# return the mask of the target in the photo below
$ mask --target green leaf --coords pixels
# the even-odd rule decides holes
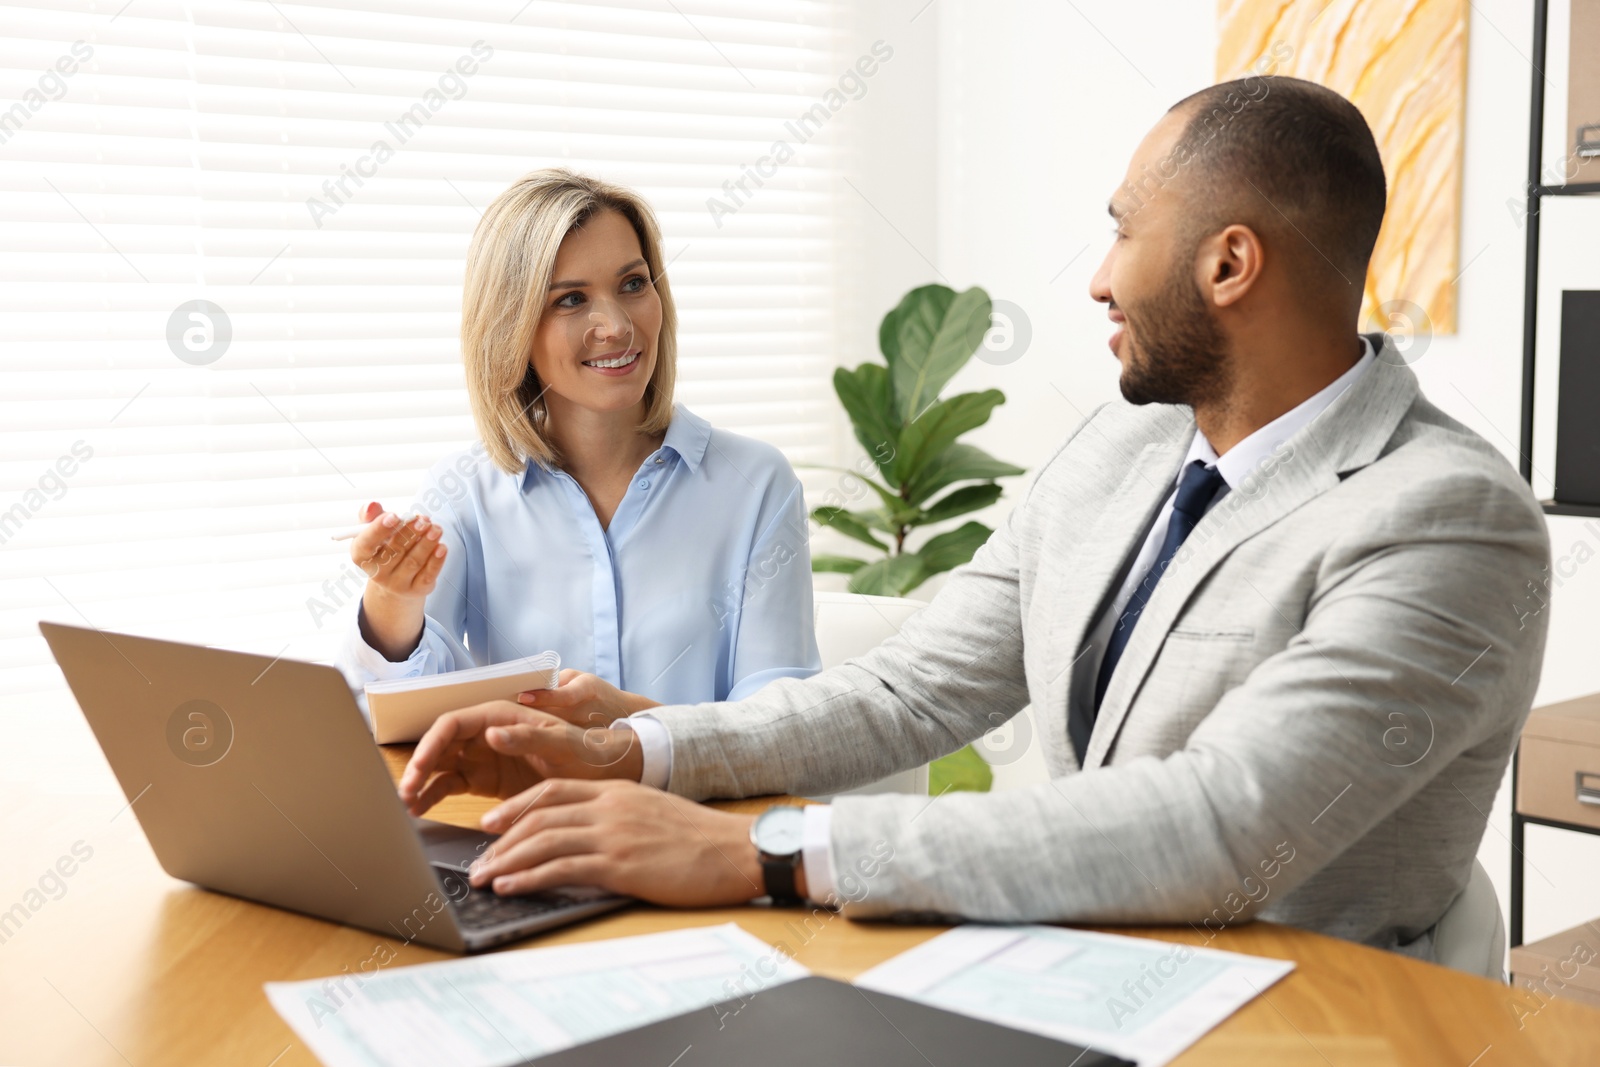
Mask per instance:
[[[912,525],[922,525],[943,521],[990,506],[1002,496],[1004,490],[998,483],[989,482],[965,486],[950,493],[928,507]]]
[[[875,538],[868,527],[853,515],[842,508],[824,505],[813,510],[811,514],[812,519],[821,525],[835,530],[884,552],[889,552],[888,547]]]
[[[958,528],[930,538],[915,554],[922,559],[927,577],[944,572],[967,563],[992,534],[991,528],[975,521],[970,521]]]
[[[922,559],[917,554],[900,554],[865,565],[853,574],[847,588],[851,593],[900,597],[916,588],[927,577]]]
[[[929,794],[935,797],[954,791],[989,792],[992,786],[993,778],[992,769],[970,744],[954,753],[931,762],[929,770]]]
[[[901,483],[912,481],[920,468],[951,445],[962,435],[986,423],[994,408],[1005,402],[1005,395],[995,388],[981,392],[959,394],[934,403],[900,432],[898,455],[895,462],[895,480]]]
[[[920,505],[946,487],[961,481],[989,480],[1022,474],[1023,469],[997,459],[975,446],[957,443],[950,446],[927,463],[909,485],[908,503]]]
[[[955,298],[955,292],[950,287],[936,283],[909,290],[901,299],[898,305],[886,313],[880,325],[879,344],[888,366],[892,368],[898,359],[900,352],[900,332],[903,322],[927,301],[937,305],[941,314]]]
[[[926,286],[907,295],[911,305],[898,318],[898,343],[889,365],[895,409],[901,426],[915,419],[937,399],[940,391],[978,348],[991,325],[991,299],[981,287],[974,287],[952,297]]]
[[[817,573],[837,573],[852,574],[867,565],[865,561],[849,557],[823,554],[812,557],[812,572]]]
[[[865,363],[851,370],[838,367],[833,378],[835,391],[851,421],[856,438],[887,479],[892,479],[891,473],[899,447],[900,420],[896,417],[888,369],[877,364]]]
[[[795,464],[796,467],[837,471],[869,487],[879,497],[883,504],[882,509],[858,510],[847,512],[865,524],[888,533],[897,533],[900,526],[911,526],[925,521],[922,509],[908,503],[895,492],[854,470],[842,467],[811,464]],[[830,493],[827,497],[838,499],[853,495],[842,482],[839,493]]]
[[[849,516],[867,527],[893,536],[899,534],[899,525],[893,522],[890,515],[883,509],[864,509],[847,512]]]
[[[921,515],[920,509],[908,503],[894,492],[868,478],[859,478],[877,494],[883,503],[882,513],[891,525],[897,526],[913,524]]]
[[[793,465],[798,469],[811,469],[836,471],[870,487],[883,503],[885,511],[896,517],[908,518],[920,515],[920,510],[909,505],[894,491],[853,469],[831,465],[798,463]],[[840,496],[846,495],[846,488],[841,479]]]

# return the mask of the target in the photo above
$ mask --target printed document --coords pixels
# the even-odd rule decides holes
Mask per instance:
[[[325,979],[266,984],[270,1003],[327,1067],[489,1067],[512,1064],[688,1011],[753,994],[810,973],[733,923],[640,936],[524,950],[381,970],[355,978],[353,972]]]
[[[1053,927],[968,925],[957,927],[860,975],[856,985],[1108,1052],[1150,1067],[1165,1064],[1291,970],[1294,963],[1159,941]]]

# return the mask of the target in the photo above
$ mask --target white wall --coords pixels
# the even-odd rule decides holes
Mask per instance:
[[[951,388],[1002,388],[1009,401],[973,440],[1001,457],[1032,467],[1095,405],[1115,396],[1117,367],[1105,343],[1110,331],[1102,308],[1088,299],[1087,286],[1110,241],[1105,206],[1136,143],[1172,102],[1213,81],[1216,7],[1184,0],[1114,3],[1109,0],[987,0],[982,4],[952,0],[881,0],[868,6],[887,33],[903,33],[908,42],[895,61],[924,46],[929,20],[937,21],[935,219],[931,231],[925,216],[930,176],[894,167],[899,153],[924,151],[901,136],[882,136],[858,159],[861,180],[900,235],[879,219],[869,223],[879,298],[871,325],[904,289],[936,279],[960,289],[975,283],[1023,308],[1031,322],[1033,342],[1022,358],[1001,367],[973,361]],[[1532,4],[1527,0],[1483,0],[1472,5],[1461,235],[1460,332],[1434,339],[1415,367],[1427,396],[1516,460],[1524,233],[1506,204],[1521,195],[1526,155]],[[1529,840],[1527,937],[1534,939],[1600,914],[1600,839],[1534,829]],[[1593,647],[1600,636],[1600,565],[1565,579],[1552,598],[1550,644],[1538,703],[1563,699],[1600,688]],[[1600,204],[1563,204],[1562,226],[1547,225],[1551,287],[1600,287],[1600,257],[1583,255],[1574,227],[1600,233]],[[1496,804],[1480,855],[1506,903],[1509,883],[1509,779]],[[1600,549],[1600,525],[1586,535],[1581,520],[1552,518],[1551,537],[1558,558],[1582,537]],[[1031,758],[1001,769],[1002,785],[1038,779],[1043,765]],[[897,128],[889,106],[924,102],[883,97],[875,119],[880,133]],[[893,182],[874,177],[879,165],[896,175]],[[913,235],[919,255],[907,255],[905,235]],[[1546,317],[1542,329],[1553,339],[1554,318]],[[1548,450],[1535,460],[1549,474]],[[1552,77],[1565,65],[1553,56]]]

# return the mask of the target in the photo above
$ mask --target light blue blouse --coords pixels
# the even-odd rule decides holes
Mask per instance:
[[[606,529],[602,527],[585,493],[570,475],[530,461],[521,474],[507,474],[489,460],[481,443],[435,463],[411,507],[441,525],[448,552],[438,583],[425,602],[425,628],[418,647],[407,660],[393,663],[363,641],[355,610],[346,617],[346,636],[336,661],[365,709],[364,686],[368,681],[424,675],[495,663],[555,649],[565,667],[591,672],[619,687],[669,705],[741,699],[777,677],[807,677],[821,668],[814,632],[807,518],[800,482],[782,454],[772,446],[717,429],[679,404],[660,448],[644,459]]]

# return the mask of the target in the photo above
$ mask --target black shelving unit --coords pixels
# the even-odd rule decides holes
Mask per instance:
[[[1533,474],[1532,457],[1533,451],[1534,395],[1538,309],[1539,261],[1543,201],[1551,197],[1600,195],[1600,181],[1548,186],[1542,182],[1545,117],[1545,66],[1547,54],[1549,0],[1535,0],[1527,193],[1525,271],[1519,467],[1523,477],[1531,483]],[[1544,501],[1547,513],[1591,517],[1600,515],[1600,506],[1564,504],[1556,501]]]
[[[1574,504],[1561,503],[1553,500],[1541,501],[1545,513],[1555,515],[1583,517],[1600,517],[1600,505]]]
[[[1543,200],[1551,197],[1600,195],[1600,181],[1548,186],[1542,183],[1545,112],[1545,65],[1547,55],[1549,0],[1535,0],[1527,195],[1523,349],[1519,465],[1522,476],[1532,484],[1532,466],[1540,239]],[[1514,755],[1512,771],[1510,946],[1523,945],[1525,856],[1524,845],[1526,826],[1530,823],[1581,833],[1600,834],[1598,829],[1523,815],[1517,809],[1518,755]],[[1600,518],[1600,506],[1571,504],[1551,500],[1542,502],[1547,514]]]

